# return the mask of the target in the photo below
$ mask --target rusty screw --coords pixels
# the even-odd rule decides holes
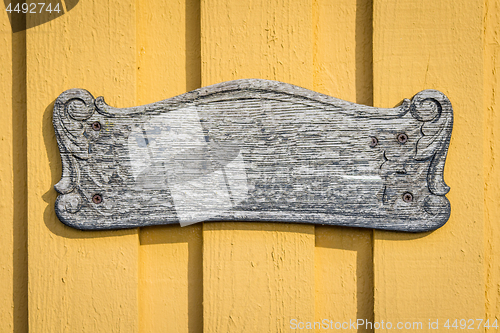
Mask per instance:
[[[405,192],[403,195],[403,201],[409,203],[413,201],[413,195],[409,192]]]
[[[408,136],[404,133],[400,133],[399,135],[398,133],[397,139],[399,143],[404,144],[408,141]]]
[[[94,194],[92,197],[92,202],[96,204],[100,204],[102,201],[102,196],[99,194]]]
[[[97,121],[92,124],[92,129],[95,131],[99,131],[101,130],[101,126],[100,122]]]
[[[377,146],[378,143],[378,139],[375,137],[371,137],[371,140],[370,147],[374,148],[373,147]]]

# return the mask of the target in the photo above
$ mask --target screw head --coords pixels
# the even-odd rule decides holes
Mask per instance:
[[[370,147],[374,148],[373,147],[377,146],[378,143],[378,139],[375,137],[371,137],[371,140]]]
[[[403,201],[409,203],[413,201],[413,195],[409,192],[405,192],[403,195]]]
[[[102,196],[99,194],[94,194],[92,197],[92,202],[96,204],[100,204],[102,201]]]
[[[100,122],[96,121],[97,122],[92,123],[92,125],[91,125],[93,130],[95,131],[99,131],[101,130],[101,126]]]
[[[399,135],[398,133],[397,139],[399,143],[403,144],[407,142],[408,140],[408,136],[404,133],[400,133]]]

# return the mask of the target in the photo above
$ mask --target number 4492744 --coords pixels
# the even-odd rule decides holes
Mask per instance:
[[[482,319],[467,319],[469,320],[463,319],[455,319],[453,322],[449,319],[445,321],[444,327],[450,329],[472,329],[491,328],[498,329],[498,322],[496,318],[491,324],[489,319],[485,321]]]
[[[21,3],[23,4],[17,3],[14,8],[12,8],[12,4],[10,2],[5,10],[10,13],[14,12],[21,13],[28,13],[33,14],[42,13],[43,11],[51,13],[54,12],[60,13],[59,3],[57,3],[52,9],[52,5],[51,3],[45,4],[47,3]]]

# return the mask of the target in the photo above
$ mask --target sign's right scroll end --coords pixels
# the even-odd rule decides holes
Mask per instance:
[[[439,228],[447,222],[451,213],[451,208],[449,200],[445,196],[451,188],[445,183],[444,176],[445,163],[452,133],[453,121],[453,110],[450,100],[442,93],[436,90],[424,90],[415,95],[410,106],[410,110],[413,117],[421,122],[421,137],[417,143],[415,156],[415,160],[420,161],[426,160],[430,161],[427,173],[427,186],[430,193],[425,199],[423,203],[423,209],[429,214],[434,217],[433,221],[427,227],[427,231],[433,230]]]

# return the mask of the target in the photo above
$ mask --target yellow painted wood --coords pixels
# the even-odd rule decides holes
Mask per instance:
[[[344,0],[340,1],[318,0],[313,4],[314,24],[314,90],[349,101],[372,105],[372,11],[371,0],[358,1]],[[348,228],[325,226],[317,226],[315,235],[316,239],[315,258],[315,317],[317,322],[326,319],[342,322],[362,318],[373,321],[373,276],[372,253],[372,231],[368,229]],[[344,329],[345,332],[359,332],[355,329]]]
[[[330,1],[326,0],[315,0],[313,4],[314,22],[314,90],[326,94],[349,101],[372,106],[373,101],[372,46],[372,0],[359,0],[355,1],[345,0]]]
[[[140,308],[139,317],[141,332],[201,332],[203,323],[202,310],[202,244],[201,225],[195,225],[183,228],[177,225],[142,228],[140,232],[139,289]],[[195,0],[161,1],[143,1],[137,3],[137,104],[141,105],[158,101],[198,88],[200,84],[200,42],[199,19],[199,2]]]
[[[140,280],[139,284],[140,310],[140,332],[201,332],[203,323],[202,302],[203,283],[202,266],[202,248],[201,225],[197,225],[182,228],[178,226],[152,227],[140,229]]]
[[[4,253],[1,257],[0,282],[4,287],[0,289],[0,307],[4,310],[0,312],[0,330],[7,332],[12,331],[14,323],[13,316],[13,281],[12,277],[14,264],[12,255],[14,246],[12,239],[13,232],[12,227],[14,218],[13,214],[14,200],[13,139],[12,137],[13,129],[13,118],[14,112],[12,98],[12,37],[10,25],[7,16],[3,15],[0,22],[1,26],[0,51],[2,61],[0,73],[0,88],[6,97],[3,110],[0,114],[0,122],[5,124],[3,129],[0,133],[0,151],[2,152],[0,156],[0,197],[4,199],[0,201],[0,221],[3,232],[0,239]]]
[[[204,332],[275,332],[288,331],[290,320],[294,318],[300,321],[312,321],[314,317],[314,228],[307,225],[221,222],[223,223],[205,223],[203,233],[203,306]]]
[[[373,271],[371,230],[362,231],[350,228],[340,228],[316,227],[315,277],[316,321],[321,321],[325,319],[334,320],[334,322],[345,322],[354,321],[359,318],[373,321]],[[342,331],[349,332],[365,332],[370,331],[362,329],[358,330],[349,328]]]
[[[499,140],[500,122],[500,98],[498,94],[500,87],[500,42],[499,38],[500,28],[500,1],[488,0],[485,3],[485,42],[484,46],[485,72],[484,79],[485,87],[485,111],[484,148],[485,200],[485,249],[486,319],[500,321],[500,226],[499,222],[500,212],[500,172],[499,165],[500,144]],[[496,332],[496,328],[492,328],[486,332]]]
[[[82,1],[69,13],[49,22],[27,30],[27,111],[28,204],[29,332],[138,332],[138,254],[139,242],[137,230],[92,232],[80,231],[64,226],[55,216],[54,205],[56,193],[52,186],[59,181],[61,174],[61,164],[52,124],[53,102],[60,93],[67,89],[77,87],[86,88],[96,96],[104,95],[110,105],[121,107],[136,105],[136,56],[135,52],[136,38],[135,21],[135,1]]]
[[[8,15],[1,15],[0,22],[0,90],[3,96],[0,117],[1,128],[0,133],[0,222],[2,230],[0,237],[1,250],[0,261],[0,328],[0,332],[27,331],[27,275],[26,220],[27,216],[26,201],[26,90],[26,36],[25,32],[12,33]]]
[[[448,318],[500,319],[500,176],[498,168],[500,118],[498,96],[500,5],[498,0],[354,0],[247,0],[96,1],[83,0],[66,15],[24,32],[12,34],[6,14],[0,20],[0,90],[3,94],[0,139],[0,221],[2,227],[0,265],[0,332],[86,332],[289,332],[289,319],[346,321],[359,318],[387,322],[422,321],[425,333],[429,319],[439,319],[440,328]],[[81,232],[63,226],[54,215],[55,192],[52,186],[60,179],[61,165],[51,120],[54,99],[64,90],[75,87],[86,88],[96,96],[104,95],[108,104],[123,107],[155,102],[209,84],[240,78],[278,79],[350,101],[387,108],[425,88],[439,89],[448,95],[454,105],[455,123],[445,173],[452,209],[451,221],[435,232],[413,235],[346,228],[266,223],[204,223],[187,227],[169,226],[123,231]]]
[[[434,232],[414,235],[375,231],[374,236],[374,272],[375,292],[374,308],[376,321],[423,321],[423,332],[428,331],[428,319],[438,319],[442,326],[447,318],[485,318],[484,245],[484,216],[483,141],[484,130],[483,115],[483,1],[476,0],[448,1],[443,0],[403,1],[374,0],[373,26],[374,102],[376,107],[392,106],[426,88],[438,89],[446,94],[452,102],[454,110],[454,126],[445,171],[445,180],[451,187],[448,197],[451,203],[451,217],[446,225]]]
[[[164,1],[157,0],[153,1],[137,1],[137,8],[136,22],[137,30],[137,104],[141,105],[155,102],[168,98],[199,88],[201,83],[200,60],[200,7],[199,0],[180,0]]]
[[[205,223],[203,229],[203,272],[204,332],[274,332],[289,331],[291,318],[310,322],[314,317],[314,227],[309,225],[258,223]],[[274,79],[313,89],[312,34],[312,5],[311,1],[221,0],[201,0],[201,30],[202,86],[229,80],[243,78]]]

